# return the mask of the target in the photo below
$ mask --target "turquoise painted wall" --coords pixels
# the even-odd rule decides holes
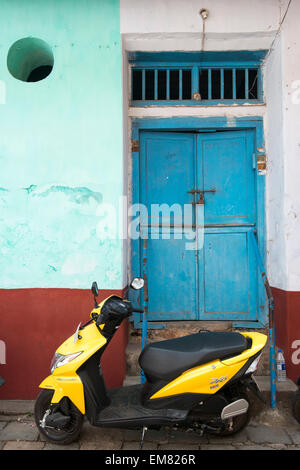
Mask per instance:
[[[122,240],[103,239],[99,234],[99,205],[103,202],[117,206],[122,192],[122,115],[121,54],[119,12],[119,0],[1,0],[0,31],[0,79],[5,88],[5,103],[0,105],[0,288],[62,287],[67,288],[89,288],[92,281],[96,279],[102,288],[117,289],[122,288]],[[46,79],[32,84],[15,79],[8,71],[6,62],[9,49],[15,41],[30,36],[42,39],[51,46],[54,56],[54,69]]]

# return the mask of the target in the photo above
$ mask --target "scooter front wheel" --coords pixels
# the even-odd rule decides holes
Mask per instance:
[[[68,407],[68,415],[71,418],[67,425],[60,428],[49,427],[45,425],[45,417],[50,411],[51,400],[54,392],[53,391],[43,389],[36,399],[34,411],[35,421],[39,431],[48,441],[60,445],[67,445],[77,440],[80,434],[84,417],[69,400]]]

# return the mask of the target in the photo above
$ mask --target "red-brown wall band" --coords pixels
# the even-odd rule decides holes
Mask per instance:
[[[286,363],[287,373],[288,377],[295,382],[300,375],[300,292],[290,291],[286,291],[276,288],[272,288],[274,298],[275,310],[275,332],[276,346],[283,350]]]
[[[55,351],[63,341],[73,334],[80,322],[84,323],[89,320],[89,316],[94,304],[93,297],[90,290],[80,289],[37,289],[24,289],[0,290],[0,339],[1,343],[0,374],[7,382],[0,389],[0,399],[35,399],[40,390],[38,386],[45,377],[49,375],[51,359]],[[103,373],[108,388],[121,386],[126,373],[125,351],[128,337],[128,322],[123,322],[103,355],[101,361]],[[114,291],[102,290],[98,299],[102,300],[109,295],[122,295],[122,291]]]
[[[0,388],[0,399],[35,399],[39,391],[38,385],[49,373],[51,359],[55,351],[64,340],[75,332],[77,325],[88,321],[90,311],[93,307],[93,298],[89,290],[82,289],[36,289],[0,290],[0,376],[4,377],[6,381],[5,385]],[[290,292],[272,287],[275,304],[275,328],[276,346],[283,349],[287,367],[287,375],[295,382],[300,375],[300,292]],[[108,387],[114,387],[121,386],[126,373],[125,351],[128,337],[128,322],[123,322],[103,355],[101,362],[104,376]],[[100,300],[111,294],[122,295],[122,291],[101,290]]]

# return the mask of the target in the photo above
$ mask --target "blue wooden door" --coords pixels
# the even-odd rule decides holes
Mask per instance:
[[[143,230],[148,233],[147,250],[148,305],[149,320],[182,320],[186,319],[227,320],[256,320],[258,307],[255,257],[248,239],[249,233],[256,226],[255,187],[255,173],[253,169],[253,135],[250,130],[201,133],[144,132],[141,136],[140,159],[140,201],[149,209],[142,222]],[[181,227],[187,208],[192,212],[192,222],[182,234]],[[195,231],[200,234],[201,242],[196,250],[188,248]],[[158,206],[161,210],[152,210]]]

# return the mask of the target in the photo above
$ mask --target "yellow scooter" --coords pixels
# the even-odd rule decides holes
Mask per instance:
[[[51,375],[40,384],[41,391],[35,403],[35,420],[40,433],[50,441],[57,444],[68,444],[78,439],[85,414],[92,425],[104,427],[142,428],[143,434],[147,428],[169,426],[192,428],[200,433],[207,432],[222,435],[229,435],[237,432],[247,425],[250,414],[250,404],[247,392],[251,390],[263,398],[252,376],[257,367],[263,349],[266,343],[267,337],[261,333],[220,332],[200,331],[199,333],[149,344],[144,348],[139,358],[139,363],[146,377],[146,383],[107,390],[101,371],[100,360],[103,352],[122,321],[134,312],[143,312],[142,308],[132,302],[113,295],[107,298],[98,305],[97,301],[98,291],[97,283],[93,283],[92,288],[96,305],[91,314],[91,318],[85,325],[79,325],[76,332],[59,347],[53,358],[51,366]],[[133,289],[143,288],[143,279],[135,278],[130,285]]]

